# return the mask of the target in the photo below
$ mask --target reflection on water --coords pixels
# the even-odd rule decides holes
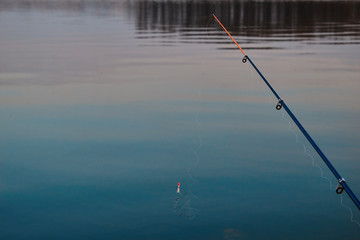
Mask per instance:
[[[227,1],[194,0],[178,1],[153,1],[139,0],[131,1],[120,0],[116,1],[102,0],[81,1],[71,0],[62,1],[4,0],[0,2],[0,11],[15,9],[45,11],[63,11],[90,14],[96,16],[108,16],[119,11],[126,11],[129,16],[133,17],[137,28],[140,32],[145,31],[184,32],[203,31],[210,27],[213,28],[217,25],[211,20],[211,16],[214,12],[234,35],[253,37],[288,37],[282,41],[287,41],[289,37],[297,40],[318,37],[331,37],[341,39],[348,37],[358,44],[360,33],[359,29],[360,1],[285,1],[281,0],[263,1],[251,1],[247,0]]]
[[[137,27],[140,31],[144,30],[149,31],[181,32],[182,36],[193,36],[186,32],[209,30],[207,29],[217,27],[211,19],[211,15],[215,13],[234,35],[253,37],[261,37],[263,41],[267,41],[266,37],[278,37],[277,41],[301,40],[330,37],[338,39],[338,42],[348,39],[353,43],[359,43],[360,29],[359,17],[360,13],[360,2],[347,2],[337,1],[333,2],[301,1],[137,1],[133,4],[136,12]],[[194,34],[192,39],[202,39]]]
[[[340,198],[329,187],[328,177],[336,187],[336,180],[309,146],[275,108],[276,100],[267,96],[268,91],[248,64],[241,64],[241,52],[222,50],[237,49],[210,16],[214,12],[237,38],[309,132],[356,193],[360,195],[359,135],[360,108],[359,101],[360,1],[200,1],[64,0],[0,0],[0,239],[297,239],[358,239],[360,228],[351,221],[348,209],[341,206]],[[181,192],[176,194],[177,182],[181,182]],[[350,200],[344,195],[344,204],[352,206]],[[359,213],[354,210],[354,219],[359,221]]]

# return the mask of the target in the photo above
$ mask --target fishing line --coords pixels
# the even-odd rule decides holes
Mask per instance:
[[[320,173],[320,177],[325,180],[329,183],[329,190],[331,190],[333,189],[333,185],[332,181],[328,178],[324,176],[323,168],[315,163],[315,159],[313,155],[309,153],[307,148],[305,144],[301,140],[300,142],[300,137],[297,133],[295,129],[294,130],[293,125],[288,118],[287,119],[283,110],[282,113],[282,119],[288,123],[288,130],[293,133],[296,139],[296,142],[302,146],[303,148],[303,154],[309,157],[311,161],[313,167],[318,169]]]
[[[199,211],[197,208],[192,207],[191,203],[193,199],[199,199],[192,191],[194,185],[199,182],[193,175],[192,172],[195,168],[196,169],[200,161],[200,156],[198,152],[202,146],[202,139],[199,134],[197,137],[198,146],[191,151],[194,157],[194,162],[192,167],[189,167],[187,171],[188,177],[191,181],[188,186],[187,192],[180,191],[176,196],[174,200],[173,209],[175,213],[179,216],[184,216],[190,220],[195,219]],[[194,121],[198,128],[203,126],[199,120],[199,111],[197,110],[195,114],[195,118]],[[198,98],[201,97],[201,90],[198,90]]]
[[[312,154],[308,152],[308,148],[306,146],[304,142],[300,141],[300,137],[297,133],[295,128],[294,130],[293,124],[286,116],[283,110],[282,113],[282,119],[288,123],[288,130],[293,133],[296,139],[296,142],[302,146],[304,155],[308,156],[311,160],[312,165],[314,168],[318,168],[320,173],[320,177],[325,180],[329,183],[329,190],[336,190],[336,188],[333,188],[333,183],[329,178],[324,176],[323,168],[315,163],[315,159],[313,155]],[[352,208],[343,203],[343,197],[344,196],[340,195],[340,202],[341,206],[349,210],[350,214],[350,220],[351,222],[357,224],[360,228],[360,223],[354,219],[354,214]],[[267,94],[270,98],[271,96],[268,91],[266,91]],[[265,90],[264,86],[262,83],[263,90]],[[259,83],[259,81],[256,82]]]
[[[200,135],[198,134],[197,138],[198,142],[198,144],[197,148],[192,151],[195,158],[195,160],[193,168],[189,168],[188,170],[188,174],[189,178],[193,181],[189,184],[189,188],[188,192],[190,197],[187,199],[186,204],[188,207],[190,213],[190,219],[196,218],[196,214],[200,211],[198,209],[194,208],[192,208],[190,204],[193,198],[199,199],[196,195],[192,193],[192,189],[193,185],[199,182],[196,178],[193,177],[192,172],[193,170],[197,168],[200,161],[200,157],[198,151],[201,149],[202,145],[202,139]],[[199,111],[198,108],[195,114],[195,123],[199,129],[200,128],[203,127],[202,126],[199,120]],[[197,94],[198,102],[200,102],[201,96],[201,89],[199,89]]]
[[[284,111],[281,111],[282,115],[282,119],[288,123],[288,131],[292,132],[294,135],[297,143],[303,147],[303,154],[310,158],[312,166],[315,168],[318,168],[320,173],[320,177],[328,182],[329,182],[329,189],[332,190],[333,188],[333,184],[330,179],[324,176],[324,173],[322,167],[316,164],[314,156],[308,152],[308,150],[305,144],[301,140],[300,142],[300,137],[297,133],[292,124],[288,118],[286,118]],[[267,97],[267,102],[271,102],[272,97],[265,87],[265,85],[261,83],[260,79],[255,75],[254,70],[249,64],[246,64],[248,69],[251,73],[251,78],[255,80],[257,85],[263,90],[263,92]]]
[[[350,214],[350,221],[356,224],[360,227],[360,223],[358,221],[354,220],[354,215],[352,209],[348,206],[343,203],[343,197],[344,196],[340,195],[341,202],[341,206],[349,210]]]
[[[329,190],[333,190],[333,185],[332,181],[328,178],[324,176],[324,173],[322,167],[316,164],[314,156],[310,154],[305,144],[301,140],[300,142],[300,137],[296,131],[293,127],[293,125],[289,119],[285,115],[284,111],[281,111],[282,115],[282,119],[288,123],[288,131],[292,132],[294,134],[296,141],[296,143],[302,146],[303,148],[303,154],[310,158],[312,166],[315,168],[319,168],[318,169],[320,173],[320,177],[325,180],[329,183]],[[271,102],[272,97],[265,87],[265,85],[261,83],[260,79],[255,75],[254,70],[249,64],[245,64],[251,73],[251,78],[255,80],[257,85],[263,90],[263,92],[267,97],[267,102]]]
[[[284,111],[281,111],[282,115],[282,119],[288,123],[288,131],[292,132],[294,134],[296,141],[296,143],[302,146],[303,148],[303,154],[310,158],[312,166],[315,168],[318,168],[320,173],[320,177],[329,182],[329,189],[332,190],[333,183],[332,183],[330,179],[324,176],[324,173],[322,167],[316,164],[314,156],[308,152],[308,150],[305,144],[301,141],[300,142],[300,138],[289,119],[287,118],[286,117]],[[254,70],[250,65],[246,64],[248,69],[251,73],[251,78],[255,80],[257,84],[263,91],[263,92],[267,97],[267,102],[271,102],[272,97],[265,87],[263,83],[262,85],[259,78],[255,76],[254,71]]]
[[[335,190],[335,188],[333,188],[333,183],[328,177],[324,176],[324,173],[323,168],[315,163],[315,159],[313,155],[309,152],[307,147],[306,147],[305,143],[300,140],[300,137],[294,128],[293,124],[286,116],[284,111],[281,111],[282,115],[282,119],[288,123],[288,131],[292,132],[294,134],[296,142],[297,143],[303,147],[303,154],[307,156],[311,161],[311,163],[313,167],[318,169],[320,173],[320,177],[325,180],[329,183],[329,190]],[[250,76],[262,90],[263,92],[267,97],[267,102],[271,102],[272,97],[265,87],[265,85],[261,83],[260,79],[255,75],[254,70],[249,64],[245,64],[250,72]],[[349,210],[350,214],[350,221],[360,226],[360,223],[355,220],[354,219],[354,215],[351,208],[343,203],[343,199],[342,195],[340,195],[341,199],[341,206],[342,206]]]
[[[303,154],[307,156],[311,161],[312,166],[315,168],[319,169],[320,175],[321,178],[325,180],[329,183],[329,190],[333,190],[333,183],[329,178],[324,176],[324,172],[321,166],[316,164],[314,156],[309,152],[307,147],[304,142],[300,140],[300,137],[294,128],[293,124],[285,115],[284,111],[280,111],[282,112],[282,119],[288,123],[288,130],[294,134],[297,143],[301,145],[303,148]],[[258,71],[258,74],[262,77],[263,77],[261,73],[259,72],[255,66],[250,67],[250,65],[246,64],[251,74],[251,78],[255,80],[257,84],[261,86],[263,93],[266,93],[267,99],[270,103],[272,97],[265,87],[265,85],[260,83],[260,79],[257,77],[255,77],[254,70]],[[344,196],[340,195],[341,206],[349,210],[350,214],[350,221],[356,224],[360,227],[360,223],[354,219],[354,215],[352,209],[348,206],[343,203],[343,197]],[[233,40],[236,43],[236,42],[226,30],[218,20],[219,23]],[[236,44],[245,56],[246,58],[246,55],[243,50],[242,50],[238,44]],[[198,113],[196,116],[196,123],[199,124],[198,119]],[[276,97],[277,95],[272,88],[268,85],[273,92]],[[206,31],[208,31],[209,21],[206,27]],[[215,15],[213,17],[216,19]],[[339,186],[342,183],[340,182]],[[335,189],[338,190],[338,187]]]
[[[233,41],[241,51],[244,55],[242,62],[244,63],[249,62],[259,75],[267,86],[271,91],[278,101],[276,105],[276,109],[279,110],[284,109],[290,117],[312,146],[336,178],[338,181],[338,185],[336,189],[336,194],[341,194],[345,189],[345,191],[356,206],[360,211],[360,202],[349,186],[344,178],[340,176],[340,175],[330,162],[325,155],[318,146],[295,116],[289,108],[283,99],[282,100],[275,90],[270,84],[251,59],[244,51],[239,45],[236,41],[222,24],[214,14],[213,15],[214,18],[228,35]]]

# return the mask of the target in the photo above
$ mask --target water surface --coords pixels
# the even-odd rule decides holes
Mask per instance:
[[[360,195],[359,155],[360,87],[360,1],[85,1],[14,1],[0,0],[0,112],[1,116],[0,181],[0,239],[340,239],[358,239],[360,235],[359,212],[344,193],[342,203],[352,208],[353,218],[348,208],[342,206],[340,196],[335,194],[336,180],[282,111],[275,111],[276,101],[250,65],[241,63],[242,54],[210,16],[215,13],[269,80],[356,194]],[[177,182],[181,182],[181,194],[176,194]]]

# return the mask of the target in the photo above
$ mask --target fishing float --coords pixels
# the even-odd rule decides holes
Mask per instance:
[[[248,60],[252,66],[256,71],[268,87],[277,99],[276,109],[280,111],[283,107],[287,113],[293,121],[309,142],[333,174],[336,178],[338,182],[338,185],[336,189],[336,194],[341,194],[345,190],[348,195],[360,211],[360,203],[358,199],[349,186],[344,178],[340,176],[340,175],[325,155],[318,146],[305,129],[297,119],[290,109],[280,97],[265,77],[256,66],[249,56],[245,52],[231,35],[215,15],[214,13],[213,16],[214,18],[242,52],[244,56],[241,62],[246,63]]]

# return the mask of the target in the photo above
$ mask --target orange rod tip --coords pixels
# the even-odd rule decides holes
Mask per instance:
[[[213,15],[214,17],[219,24],[229,36],[241,51],[246,57],[246,54],[236,41],[227,30],[217,18],[214,13]]]

